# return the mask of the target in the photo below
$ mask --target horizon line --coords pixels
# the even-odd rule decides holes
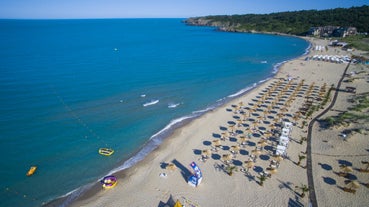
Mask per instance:
[[[110,20],[117,19],[186,19],[191,17],[92,17],[90,18],[0,18],[0,20],[107,20],[112,19]]]

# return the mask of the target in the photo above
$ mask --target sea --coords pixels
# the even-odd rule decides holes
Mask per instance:
[[[41,206],[63,196],[67,199],[59,206],[68,206],[75,199],[103,177],[131,167],[144,158],[177,128],[247,92],[262,82],[273,77],[281,63],[305,54],[310,43],[302,39],[286,36],[222,32],[212,27],[187,26],[181,19],[77,19],[73,20],[0,20],[0,185],[0,202],[2,207],[12,207],[17,206],[28,207]],[[98,153],[98,149],[103,147],[115,149],[114,155],[104,157]],[[25,176],[31,166],[38,166],[33,176]]]

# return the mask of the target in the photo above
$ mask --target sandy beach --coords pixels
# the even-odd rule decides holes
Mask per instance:
[[[369,180],[369,174],[358,170],[366,167],[361,161],[369,161],[369,144],[368,135],[355,133],[348,138],[342,136],[343,127],[324,128],[319,121],[314,122],[311,139],[306,141],[309,122],[329,106],[331,98],[324,106],[307,117],[308,110],[304,112],[302,108],[322,103],[332,84],[336,87],[348,65],[344,63],[340,64],[327,61],[308,60],[304,58],[319,55],[351,56],[351,52],[333,48],[325,49],[329,42],[321,39],[308,39],[312,45],[310,53],[285,63],[275,77],[265,82],[246,94],[208,113],[178,129],[147,157],[135,166],[117,174],[118,183],[115,188],[104,190],[99,186],[91,190],[74,202],[70,206],[141,206],[173,206],[173,201],[179,200],[184,206],[308,206],[310,196],[307,191],[303,197],[301,187],[308,184],[307,156],[306,151],[308,141],[311,145],[312,175],[317,205],[322,206],[363,206],[369,202],[369,188],[365,187]],[[368,92],[368,66],[351,64],[346,72],[357,76],[353,82],[343,81],[332,109],[323,115],[320,119],[330,116],[334,116],[344,111],[352,104],[347,101],[353,94],[343,90],[348,86],[355,87],[357,95]],[[275,150],[278,145],[284,122],[292,122],[285,159],[275,155]],[[200,186],[192,187],[187,183],[187,179],[193,172],[189,166],[194,160],[204,174]],[[351,184],[350,179],[359,183],[355,193],[344,192],[344,188]],[[342,164],[353,168],[346,177],[339,174],[342,170]],[[314,50],[316,45],[323,46],[321,51]],[[263,186],[259,179],[266,176]],[[228,171],[232,166],[232,176]],[[331,90],[332,97],[336,90]],[[353,51],[359,55],[361,51]]]

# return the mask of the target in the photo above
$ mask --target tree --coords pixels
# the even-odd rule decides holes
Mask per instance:
[[[302,160],[306,158],[306,156],[302,155],[299,154],[298,157],[299,161],[298,161],[297,165],[300,166]]]
[[[369,32],[369,7],[365,5],[360,7],[342,8],[323,10],[308,10],[288,12],[282,12],[267,14],[256,14],[234,15],[222,15],[191,18],[187,19],[185,23],[199,25],[216,26],[228,31],[239,31],[243,32],[248,31],[273,32],[300,35],[306,35],[308,31],[311,27],[325,26],[329,25],[346,27],[351,26],[356,27],[359,32]]]
[[[264,175],[259,175],[261,176],[257,177],[259,180],[259,185],[262,186],[263,186],[264,181],[266,181],[267,177],[267,176],[263,174]]]
[[[236,171],[237,170],[236,166],[227,165],[225,169],[228,175],[231,176],[233,175],[233,171]]]
[[[307,185],[301,184],[300,186],[296,186],[294,187],[302,191],[301,195],[300,193],[301,198],[304,198],[305,197],[305,193],[309,191],[309,189]]]

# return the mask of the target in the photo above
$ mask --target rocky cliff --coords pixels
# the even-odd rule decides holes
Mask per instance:
[[[253,33],[257,31],[250,31],[243,29],[239,28],[242,26],[239,23],[235,24],[228,21],[216,21],[212,19],[210,19],[206,17],[194,17],[184,20],[184,21],[187,25],[196,26],[208,26],[215,27],[219,30],[221,31],[234,32],[249,32]]]

